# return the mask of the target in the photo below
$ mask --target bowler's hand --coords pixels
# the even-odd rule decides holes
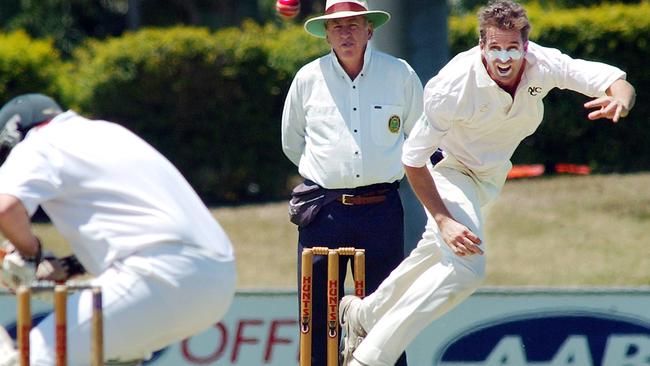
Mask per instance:
[[[441,235],[446,244],[450,247],[455,254],[461,257],[476,254],[482,255],[483,251],[479,246],[481,243],[481,239],[465,226],[450,218],[447,218],[438,223]]]
[[[603,96],[588,102],[584,104],[584,107],[588,109],[598,109],[588,114],[588,119],[593,120],[604,118],[611,119],[615,124],[621,117],[625,117],[628,115],[629,111],[622,101],[612,96]]]

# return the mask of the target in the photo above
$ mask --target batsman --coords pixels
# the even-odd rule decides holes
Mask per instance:
[[[10,244],[2,264],[1,281],[13,291],[20,285],[29,285],[36,278],[49,278],[64,282],[70,276],[86,271],[91,277],[91,285],[102,287],[105,361],[133,364],[149,357],[155,351],[203,330],[218,322],[228,308],[234,296],[236,277],[233,249],[226,234],[179,171],[162,155],[142,139],[118,124],[105,121],[88,119],[71,110],[65,111],[50,97],[40,94],[24,94],[11,99],[0,111],[0,231]],[[92,320],[91,293],[83,292],[70,296],[67,305],[68,364],[73,366],[89,365]],[[31,218],[40,206],[70,246],[74,256],[64,260],[43,260],[43,245],[31,229]],[[55,363],[54,317],[51,313],[30,332],[30,365],[49,366]],[[51,270],[51,265],[66,264],[57,271]]]

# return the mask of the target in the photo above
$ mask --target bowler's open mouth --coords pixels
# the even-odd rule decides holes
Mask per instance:
[[[497,64],[496,67],[499,75],[503,77],[503,76],[508,76],[512,69],[512,65],[501,65]]]

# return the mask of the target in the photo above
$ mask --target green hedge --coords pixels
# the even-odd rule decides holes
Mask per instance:
[[[50,40],[34,40],[21,30],[6,34],[0,34],[0,101],[5,101],[17,95],[29,92],[40,92],[49,94],[56,97],[60,96],[60,82],[59,77],[63,69],[60,59],[60,55]]]
[[[532,25],[531,40],[543,45],[557,48],[573,57],[604,62],[617,66],[628,73],[627,79],[635,86],[637,93],[637,103],[630,116],[615,125],[605,120],[589,121],[586,117],[587,112],[581,105],[589,99],[575,92],[556,90],[550,93],[545,100],[546,109],[544,121],[536,133],[524,141],[513,157],[514,163],[543,163],[550,166],[558,162],[589,164],[596,172],[626,172],[650,169],[650,130],[649,126],[650,108],[647,103],[650,84],[650,73],[646,64],[650,49],[650,2],[635,5],[609,4],[589,8],[545,10],[538,6],[527,6]],[[476,45],[478,36],[475,14],[449,20],[453,54]]]
[[[529,8],[532,6],[542,6],[546,8],[572,8],[594,6],[598,6],[603,4],[613,2],[609,0],[519,0],[518,2]],[[466,14],[470,12],[476,12],[479,7],[483,6],[488,2],[485,0],[456,0],[451,3],[452,12],[455,14]],[[615,0],[616,3],[633,4],[637,4],[645,0]]]
[[[296,169],[283,155],[280,144],[280,117],[286,93],[294,74],[300,66],[329,51],[326,42],[307,35],[300,25],[290,23],[262,25],[246,21],[242,26],[213,32],[206,29],[185,27],[146,29],[105,40],[89,40],[75,50],[71,61],[64,63],[50,40],[34,40],[22,32],[0,34],[0,97],[6,100],[20,93],[35,91],[47,93],[59,98],[65,106],[73,107],[88,115],[120,122],[152,143],[178,167],[209,204],[287,198],[287,178],[295,175]],[[645,59],[650,53],[650,5],[647,1],[636,5],[604,5],[590,8],[548,11],[534,5],[528,6],[533,28],[531,39],[543,45],[559,48],[572,56],[610,63],[628,71],[628,79],[638,90],[637,104],[630,117],[615,125],[605,121],[588,121],[582,105],[588,98],[569,91],[554,91],[546,99],[546,118],[538,132],[524,142],[512,158],[515,163],[552,163],[561,162],[586,163],[598,172],[650,170],[650,131],[647,127],[650,111],[647,104],[650,76]],[[453,55],[477,44],[476,17],[472,15],[450,18],[450,46]]]
[[[78,98],[74,102],[87,114],[119,122],[147,139],[172,161],[190,181],[204,199],[211,203],[259,200],[279,197],[286,194],[286,179],[295,169],[282,153],[280,142],[280,117],[285,95],[296,67],[323,52],[323,48],[315,46],[305,49],[307,35],[297,26],[278,27],[271,25],[263,27],[247,21],[241,28],[231,28],[212,33],[205,29],[179,27],[168,29],[146,29],[102,42],[92,41],[75,53]]]

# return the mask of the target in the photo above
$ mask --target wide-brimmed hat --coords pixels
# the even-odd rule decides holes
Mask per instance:
[[[308,19],[305,23],[304,27],[307,32],[319,38],[325,38],[325,28],[324,24],[326,20],[338,18],[342,18],[363,15],[372,22],[375,29],[386,23],[391,18],[388,12],[377,10],[369,10],[367,1],[363,0],[327,0],[326,5],[326,9],[324,15]]]

